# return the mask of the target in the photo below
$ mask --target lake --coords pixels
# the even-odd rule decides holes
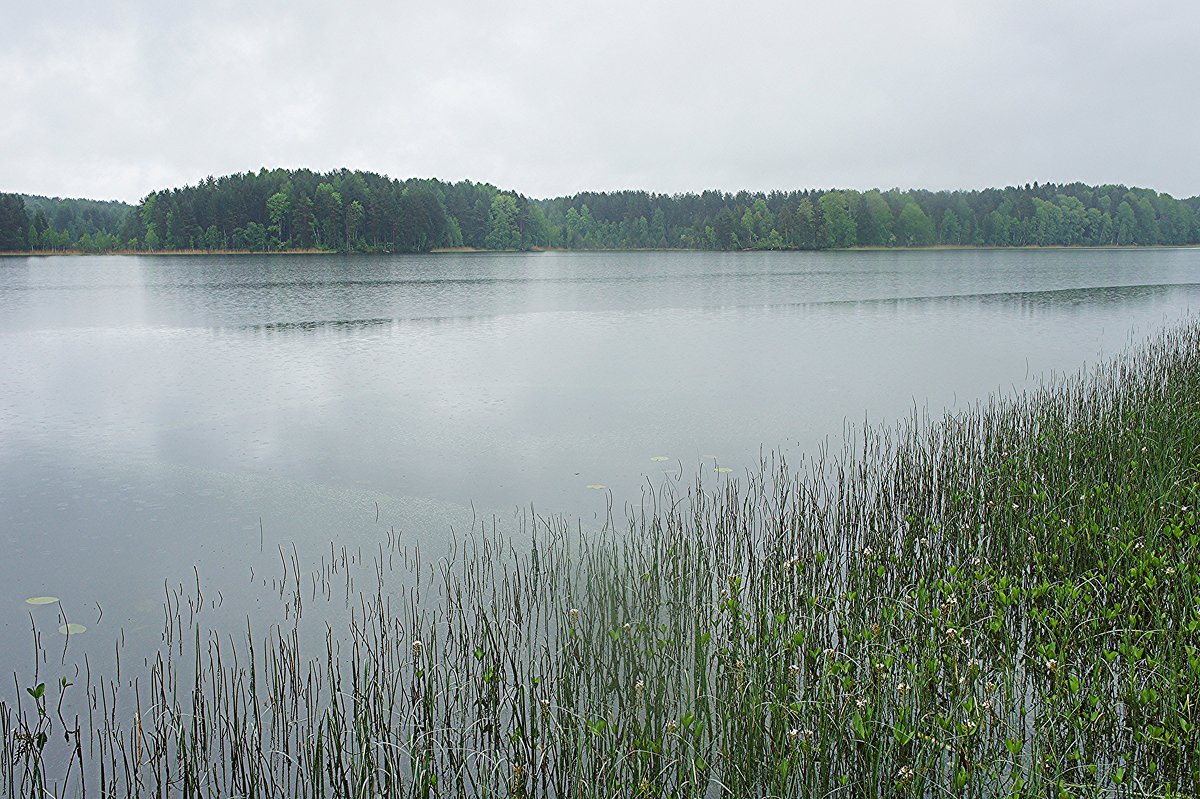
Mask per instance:
[[[164,592],[201,577],[234,615],[257,612],[265,569],[285,555],[307,562],[338,546],[373,549],[389,529],[435,554],[475,519],[513,520],[521,513],[564,514],[596,526],[665,481],[734,479],[774,451],[796,460],[828,440],[839,446],[846,426],[968,406],[991,393],[1011,393],[1094,362],[1187,315],[1200,301],[1200,249],[775,253],[559,253],[404,256],[56,257],[0,259],[0,669],[0,674],[27,668],[31,626],[49,640],[63,615],[90,628],[79,645],[109,652],[121,632],[149,637],[162,626]],[[25,597],[61,596],[61,607],[32,610]]]

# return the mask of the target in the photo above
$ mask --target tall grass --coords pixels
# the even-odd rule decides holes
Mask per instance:
[[[0,777],[9,796],[463,797],[1194,796],[1200,788],[1200,526],[1200,325],[1177,328],[1086,375],[935,421],[916,417],[895,427],[864,431],[839,453],[792,466],[771,458],[740,479],[649,493],[624,523],[587,535],[558,518],[530,517],[514,536],[480,524],[432,562],[391,536],[369,559],[334,549],[309,573],[285,557],[277,587],[288,600],[288,615],[236,632],[202,629],[181,593],[166,605],[162,651],[133,671],[26,690],[20,680],[0,709]],[[304,624],[323,603],[322,624]]]

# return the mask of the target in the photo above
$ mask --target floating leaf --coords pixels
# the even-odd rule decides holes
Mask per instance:
[[[657,455],[651,457],[650,460],[654,462],[664,462],[670,459],[666,456]]]
[[[609,486],[602,484],[597,483],[595,484],[589,484],[586,488],[598,490],[605,489]]]
[[[728,467],[715,467],[714,470],[719,473],[728,473],[733,471],[733,469]]]
[[[69,635],[79,634],[84,632],[88,629],[84,625],[73,623],[69,623],[64,625],[60,625],[58,629],[60,634]]]
[[[25,603],[32,605],[45,605],[59,602],[59,598],[48,596],[39,596],[37,597],[32,597],[25,599]]]

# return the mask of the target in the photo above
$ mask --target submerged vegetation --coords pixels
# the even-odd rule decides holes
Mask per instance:
[[[0,705],[0,779],[9,795],[189,796],[616,797],[875,796],[959,797],[1192,796],[1200,786],[1200,324],[1174,330],[1087,375],[935,421],[922,419],[856,436],[839,456],[819,456],[797,468],[773,461],[744,478],[719,477],[717,487],[662,488],[599,533],[580,532],[562,520],[534,518],[514,537],[480,525],[436,561],[389,536],[372,558],[332,550],[309,573],[287,558],[277,585],[289,612],[235,631],[202,628],[202,596],[167,598],[162,651],[122,678],[89,673],[19,691]]]
[[[488,184],[418,179],[402,181],[366,171],[341,171],[263,170],[207,179],[193,186],[151,192],[137,205],[0,194],[0,251],[257,251],[424,252],[437,248],[520,249],[832,249],[852,247],[997,246],[1114,246],[1186,245],[1200,243],[1200,196],[1182,201],[1152,190],[1118,185],[1032,184],[974,191],[876,190],[818,190],[728,193],[717,191],[668,195],[640,191],[590,192],[547,200],[533,200]]]

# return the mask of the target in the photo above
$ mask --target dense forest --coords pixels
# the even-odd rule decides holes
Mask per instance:
[[[0,251],[74,251],[105,252],[125,247],[126,242],[119,238],[118,233],[124,220],[134,211],[133,207],[123,202],[52,198],[26,195],[0,194]]]
[[[152,192],[135,207],[120,203],[0,194],[0,251],[115,251],[240,250],[257,251],[425,252],[438,248],[466,247],[492,250],[563,249],[832,249],[853,247],[1182,245],[1200,243],[1200,196],[1183,201],[1152,190],[1115,185],[1039,184],[970,191],[872,190],[659,194],[637,191],[590,193],[537,201],[487,184],[419,179],[403,181],[364,171],[263,170],[203,180],[198,185]]]

